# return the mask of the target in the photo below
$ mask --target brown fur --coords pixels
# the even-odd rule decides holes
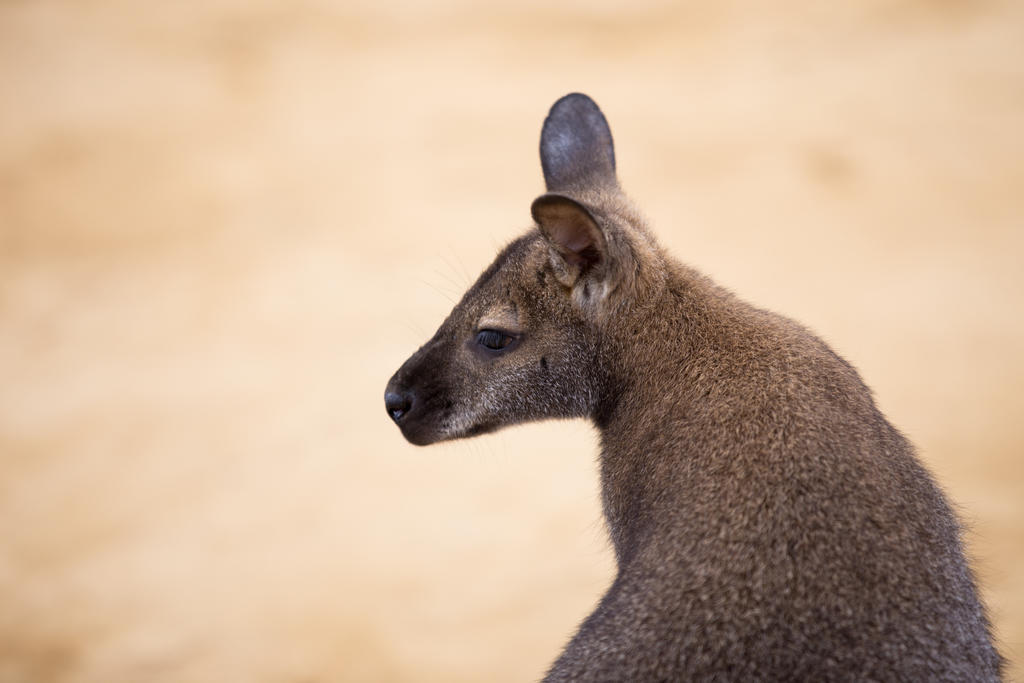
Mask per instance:
[[[554,105],[542,132],[541,157],[549,192],[533,203],[537,227],[508,246],[470,289],[432,339],[407,361],[387,385],[386,405],[407,438],[416,445],[469,436],[523,421],[557,417],[588,417],[600,428],[603,505],[618,564],[616,580],[546,675],[548,681],[796,680],[999,680],[1001,666],[962,546],[957,519],[909,444],[881,415],[856,371],[809,331],[788,319],[750,306],[665,254],[618,186],[610,132],[596,105],[583,95],[569,95]],[[500,339],[505,348],[489,349],[486,339]]]

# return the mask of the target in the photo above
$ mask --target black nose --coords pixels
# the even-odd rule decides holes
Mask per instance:
[[[387,412],[396,423],[411,409],[412,403],[412,396],[404,393],[387,392],[385,395],[385,403]]]

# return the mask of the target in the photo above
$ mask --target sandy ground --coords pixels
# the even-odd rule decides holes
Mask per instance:
[[[425,450],[407,445],[385,416],[381,397],[387,377],[429,334],[498,247],[529,225],[528,203],[543,189],[536,150],[541,120],[556,97],[580,89],[600,101],[616,134],[620,176],[673,252],[756,303],[790,314],[817,330],[860,369],[884,410],[914,441],[971,526],[970,545],[1004,651],[1022,680],[1024,656],[1024,398],[1024,4],[956,0],[744,3],[611,2],[520,2],[485,11],[476,3],[347,4],[219,0],[197,3],[13,1],[0,8],[0,682],[405,681],[520,681],[537,679],[607,584],[613,568],[598,506],[593,431],[584,423],[546,423]]]

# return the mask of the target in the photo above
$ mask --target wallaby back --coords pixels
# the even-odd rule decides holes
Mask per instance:
[[[537,227],[504,249],[427,343],[390,379],[385,406],[408,440],[420,445],[487,432],[516,422],[557,417],[588,417],[600,429],[603,507],[618,563],[617,578],[547,674],[547,681],[795,680],[994,681],[1000,678],[1001,662],[964,553],[957,519],[906,439],[885,420],[856,371],[812,333],[788,319],[753,307],[663,253],[617,183],[611,133],[598,107],[585,95],[571,94],[556,102],[543,126],[540,158],[548,191],[531,206]]]

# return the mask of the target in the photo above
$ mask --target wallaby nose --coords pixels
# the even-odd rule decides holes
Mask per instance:
[[[385,403],[387,412],[396,423],[400,421],[403,416],[408,413],[412,405],[412,398],[411,394],[404,393],[399,393],[388,391],[385,395]]]

